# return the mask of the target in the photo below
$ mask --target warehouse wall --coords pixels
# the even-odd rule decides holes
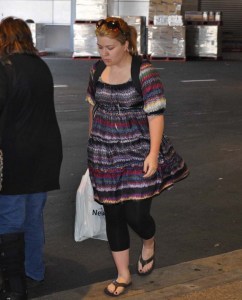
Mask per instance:
[[[32,19],[36,23],[44,24],[41,26],[37,27],[42,29],[37,34],[41,45],[39,50],[63,51],[70,50],[71,44],[70,39],[71,41],[71,2],[74,0],[0,0],[0,19],[10,16],[19,17],[25,20],[28,19]]]
[[[19,17],[25,19],[33,19],[37,23],[60,24],[66,24],[70,25],[71,20],[70,15],[71,17],[71,0],[0,0],[0,17],[1,19],[9,15]]]

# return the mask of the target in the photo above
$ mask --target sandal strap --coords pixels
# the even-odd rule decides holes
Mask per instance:
[[[140,262],[142,266],[142,268],[146,265],[153,261],[154,259],[154,255],[152,255],[149,259],[145,260],[142,258],[142,254],[140,257]]]
[[[128,287],[131,283],[121,283],[116,280],[115,280],[113,281],[112,282],[112,283],[115,287],[115,291],[116,291],[118,287],[123,287],[124,288]]]
[[[131,281],[128,283],[123,283],[116,281],[118,280],[114,280],[110,283],[113,284],[115,289],[111,292],[107,289],[109,288],[107,286],[104,290],[105,294],[109,295],[107,296],[117,297],[121,295],[126,291],[124,290],[132,284],[132,281]],[[123,288],[123,292],[122,290],[119,294],[116,294],[117,290],[119,287]]]

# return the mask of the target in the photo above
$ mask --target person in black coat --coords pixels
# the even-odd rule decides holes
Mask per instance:
[[[48,191],[59,189],[59,178],[62,159],[62,145],[61,136],[56,116],[54,104],[53,79],[47,64],[40,58],[32,40],[31,32],[27,24],[21,19],[9,17],[2,20],[0,24],[0,142],[0,146],[3,156],[2,188],[0,194],[0,250],[2,254],[0,260],[0,267],[2,272],[3,284],[0,294],[0,299],[27,299],[26,277],[39,282],[44,279],[45,268],[43,260],[44,232],[43,213]]]

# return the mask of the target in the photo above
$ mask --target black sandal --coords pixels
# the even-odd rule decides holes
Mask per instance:
[[[145,276],[151,274],[151,273],[154,269],[155,263],[155,243],[154,246],[154,253],[149,259],[145,260],[142,257],[142,251],[140,257],[137,264],[137,274],[141,276]],[[144,266],[152,262],[153,261],[152,267],[147,271],[145,272],[140,272],[139,269],[139,262],[142,266],[142,270],[144,267]]]
[[[104,290],[104,292],[105,294],[112,297],[117,297],[125,293],[126,291],[126,287],[127,289],[130,285],[131,287],[132,282],[126,283],[120,283],[116,281],[118,280],[114,280],[111,284],[113,284],[115,287],[114,291],[112,292],[109,291],[107,286]],[[120,287],[123,287],[124,288],[122,292],[118,294],[115,294],[116,290]]]

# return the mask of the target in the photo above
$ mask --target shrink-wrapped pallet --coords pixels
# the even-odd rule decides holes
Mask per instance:
[[[216,58],[221,56],[221,27],[216,25],[190,25],[186,27],[186,33],[187,39],[186,48],[187,56],[192,57],[207,57]]]
[[[97,40],[95,35],[95,31],[96,27],[95,23],[75,23],[74,26],[74,51],[73,56],[77,57],[86,56],[99,56],[97,45]],[[137,46],[139,54],[146,54],[146,45],[147,47],[146,38],[146,26],[145,21],[146,23],[145,17],[135,16],[125,16],[121,18],[123,18],[128,24],[133,26],[136,28],[138,36],[137,39]]]
[[[152,23],[155,15],[180,15],[181,13],[182,4],[182,0],[150,0],[149,5],[149,22]]]
[[[85,0],[81,1],[77,1],[76,4],[76,21],[93,21],[101,19],[105,19],[107,16],[107,1],[105,0],[90,0],[88,1]]]
[[[164,58],[186,58],[185,47],[185,26],[151,26],[151,24],[148,28],[148,53],[151,57]]]
[[[96,25],[92,23],[78,23],[74,24],[74,48],[73,57],[94,57],[99,56],[99,52],[98,52],[96,39],[95,32]]]

